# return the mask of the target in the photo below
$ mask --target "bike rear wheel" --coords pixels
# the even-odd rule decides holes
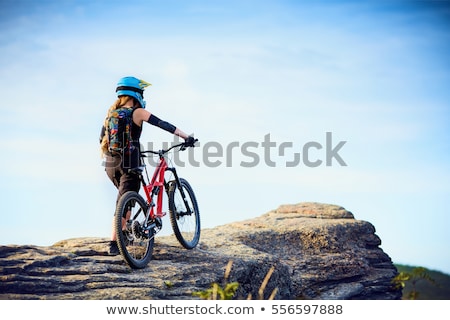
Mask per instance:
[[[197,246],[200,238],[200,218],[197,200],[190,184],[185,179],[179,178],[180,184],[179,186],[175,181],[170,182],[169,195],[169,203],[170,219],[173,231],[177,239],[182,246],[187,249],[192,249]],[[187,210],[181,191],[182,188],[189,210]]]
[[[117,244],[120,252],[124,259],[131,268],[138,269],[145,268],[148,264],[152,257],[154,242],[154,237],[155,233],[151,222],[147,219],[149,206],[139,193],[133,191],[129,191],[122,195],[117,204],[115,215],[115,230],[117,238]]]

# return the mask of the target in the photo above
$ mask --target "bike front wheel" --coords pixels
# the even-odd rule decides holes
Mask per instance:
[[[155,233],[152,223],[148,218],[148,211],[149,206],[139,193],[132,191],[128,191],[120,197],[116,208],[115,217],[115,231],[117,238],[117,244],[120,252],[124,259],[131,268],[138,269],[145,268],[148,264],[152,257],[154,242],[154,237]]]
[[[187,249],[192,249],[197,246],[200,238],[200,217],[197,200],[190,184],[185,179],[179,178],[180,184],[179,186],[175,181],[170,182],[169,195],[169,203],[170,219],[173,231],[177,239],[182,246]]]

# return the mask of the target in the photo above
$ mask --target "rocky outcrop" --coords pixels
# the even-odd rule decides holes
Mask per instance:
[[[48,247],[16,245],[0,246],[0,299],[199,299],[191,293],[208,289],[213,282],[223,285],[225,268],[229,261],[233,262],[228,281],[239,282],[239,288],[234,299],[261,298],[258,291],[269,270],[273,267],[273,271],[265,288],[262,298],[267,299],[274,292],[274,299],[401,299],[401,290],[393,289],[391,282],[397,271],[390,258],[380,247],[381,242],[372,223],[355,219],[352,213],[339,206],[316,203],[302,203],[294,205],[284,205],[257,218],[233,223],[209,229],[203,229],[198,247],[192,250],[186,250],[179,245],[173,236],[156,237],[153,258],[147,268],[133,271],[124,262],[121,256],[107,256],[108,238],[80,238],[64,240]]]

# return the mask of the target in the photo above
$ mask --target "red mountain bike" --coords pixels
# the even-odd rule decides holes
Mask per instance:
[[[165,155],[171,150],[178,147],[181,152],[187,148],[186,143],[180,143],[165,150],[153,151],[140,151],[143,158],[149,153],[158,155],[159,160],[151,180],[149,178],[146,166],[130,171],[138,175],[143,187],[145,198],[135,191],[129,191],[122,195],[117,204],[115,215],[115,230],[117,237],[117,244],[120,252],[124,259],[131,268],[138,269],[145,268],[148,264],[152,257],[155,236],[162,228],[162,218],[166,213],[162,211],[164,189],[168,197],[168,206],[172,228],[177,239],[182,246],[187,249],[192,249],[197,246],[200,238],[200,219],[198,205],[193,189],[185,179],[179,177],[175,167],[169,167]],[[172,172],[170,181],[166,181],[166,175],[167,171]]]

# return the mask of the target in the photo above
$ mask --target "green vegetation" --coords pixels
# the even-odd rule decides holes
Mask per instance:
[[[235,295],[239,287],[239,282],[228,282],[229,276],[230,275],[233,262],[230,260],[227,265],[225,270],[224,277],[223,285],[222,286],[217,283],[212,283],[210,288],[202,291],[193,292],[193,295],[205,300],[231,300]],[[275,268],[272,266],[267,273],[258,291],[259,299],[262,300],[264,299],[264,292],[268,282]],[[275,288],[268,299],[269,300],[273,300],[277,292],[277,288]],[[253,295],[249,294],[246,300],[251,300]]]
[[[231,272],[232,265],[232,261],[230,260],[227,265],[225,270],[224,279],[224,283],[223,287],[216,283],[212,283],[210,288],[202,291],[193,292],[193,295],[205,300],[231,300],[235,294],[239,286],[239,282],[234,282],[228,283],[228,279]]]
[[[217,283],[213,283],[210,288],[203,291],[194,292],[193,295],[205,300],[231,300],[235,294],[239,286],[239,282],[233,282],[231,283],[226,283],[224,288],[223,288]]]
[[[427,269],[422,267],[410,266],[395,264],[396,267],[399,273],[393,281],[394,285],[402,286],[403,290],[403,295],[402,299],[408,300],[412,299],[419,300],[450,300],[450,276],[441,272]]]
[[[394,285],[402,288],[402,299],[407,300],[450,300],[450,275],[438,271],[430,270],[422,267],[394,264],[399,273],[392,281]],[[216,283],[212,283],[209,289],[201,291],[194,292],[193,295],[206,300],[230,300],[234,298],[239,287],[239,282],[229,282],[229,278],[233,262],[229,261],[225,269],[224,279],[222,284]],[[271,267],[267,273],[258,291],[258,299],[264,300],[264,292],[268,282],[275,268]],[[277,292],[277,288],[275,288],[267,300],[273,300]],[[251,300],[252,296],[249,294],[246,300]],[[165,283],[169,289],[172,283]]]

